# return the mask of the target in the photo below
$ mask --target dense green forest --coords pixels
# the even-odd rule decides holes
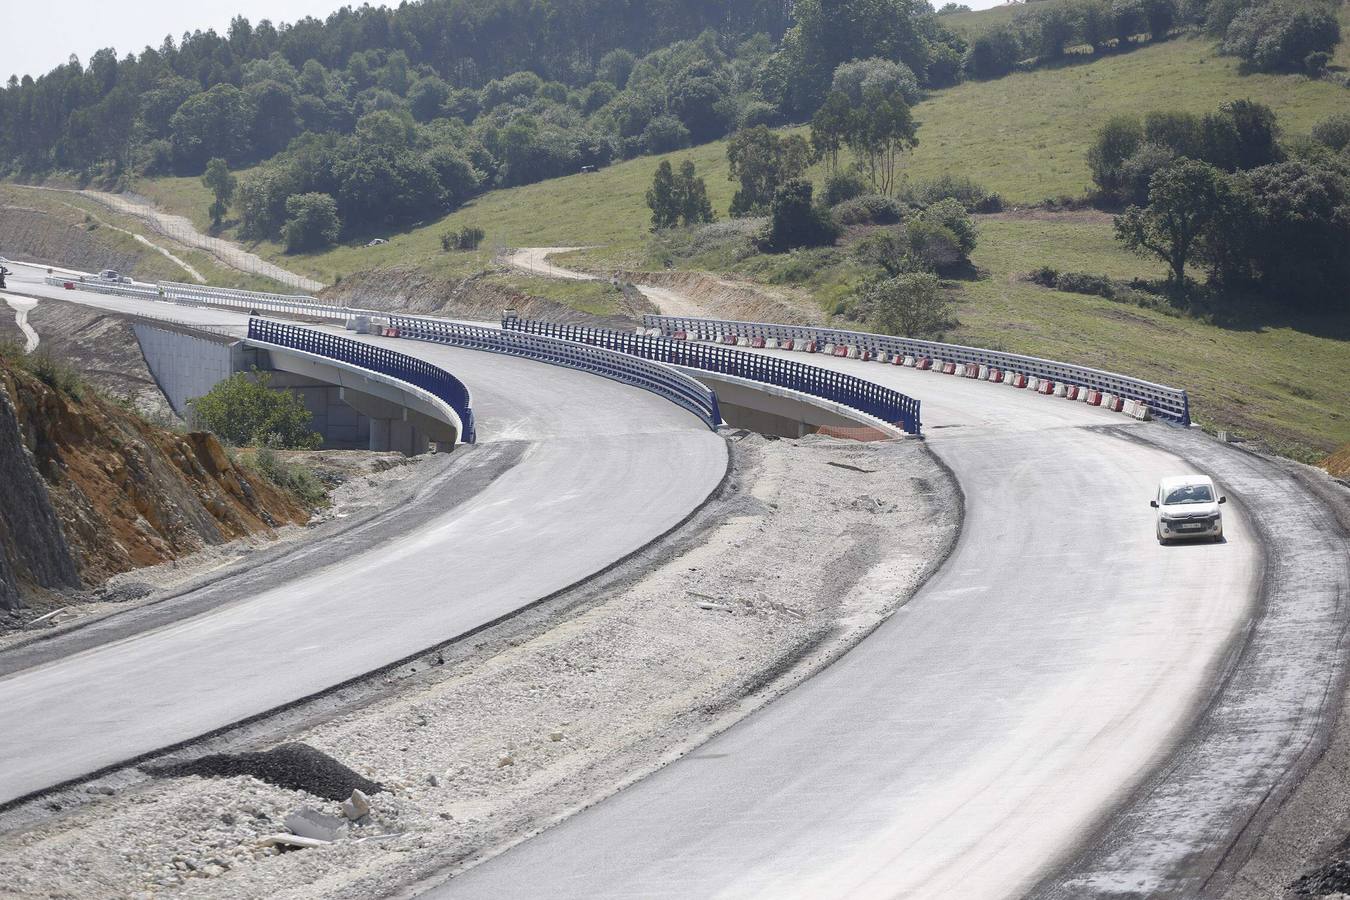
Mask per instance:
[[[705,0],[696,3],[667,0],[425,0],[397,7],[345,7],[322,21],[310,17],[286,26],[235,18],[225,35],[200,31],[121,58],[110,48],[37,77],[12,78],[0,94],[0,174],[27,180],[60,171],[114,185],[131,176],[192,175],[258,166],[229,193],[245,236],[280,238],[298,208],[312,224],[306,235],[349,237],[437,217],[486,189],[524,184],[647,153],[664,153],[761,126],[811,120],[840,85],[840,67],[862,60],[851,93],[891,104],[902,118],[924,90],[1059,62],[1067,55],[1115,54],[1168,36],[1176,27],[1207,28],[1225,49],[1255,68],[1323,74],[1340,32],[1332,7],[1324,0],[1048,0],[1021,9],[1012,22],[967,39],[923,0]],[[884,85],[864,80],[884,71]]]

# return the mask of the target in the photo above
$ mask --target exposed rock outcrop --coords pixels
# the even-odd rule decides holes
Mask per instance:
[[[284,524],[305,522],[310,514],[295,498],[234,463],[212,434],[182,434],[153,426],[134,413],[87,390],[73,392],[52,386],[14,362],[0,357],[0,482],[5,488],[0,530],[8,595],[43,596],[45,590],[95,584],[116,573],[171,560],[211,545]],[[60,528],[41,524],[53,518]],[[46,549],[37,555],[34,543]]]
[[[5,390],[0,389],[0,486],[4,494],[0,507],[0,609],[11,610],[18,608],[23,587],[54,589],[78,587],[80,581],[44,480],[35,476],[34,460],[20,432],[16,408]]]

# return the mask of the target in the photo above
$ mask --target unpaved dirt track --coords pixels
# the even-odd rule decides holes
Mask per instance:
[[[538,247],[515,250],[506,259],[508,264],[528,273],[570,280],[599,280],[598,276],[567,269],[551,263],[547,257],[586,248],[580,247]],[[650,285],[638,284],[636,288],[654,304],[663,315],[689,316],[697,317],[711,315],[707,309],[675,291]]]
[[[35,187],[31,189],[47,190],[76,194],[96,202],[115,212],[139,218],[158,231],[184,245],[204,250],[225,265],[245,273],[261,275],[305,291],[318,291],[325,287],[323,282],[290,271],[241,248],[232,242],[202,234],[187,217],[163,212],[144,200],[102,191]],[[185,267],[191,269],[163,249],[144,240],[147,244]]]
[[[446,367],[469,385],[479,417],[479,443],[503,440],[532,442],[519,463],[472,499],[391,546],[376,548],[305,578],[245,597],[201,616],[0,679],[0,707],[29,726],[0,734],[0,803],[252,716],[385,665],[468,631],[595,572],[673,527],[709,495],[725,474],[726,444],[693,416],[653,394],[572,370],[497,355],[400,340],[397,349]],[[107,308],[241,327],[247,316],[58,290],[57,297]]]

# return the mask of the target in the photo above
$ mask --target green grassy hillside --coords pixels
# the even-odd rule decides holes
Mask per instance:
[[[1293,326],[1230,330],[1096,298],[1045,290],[1019,277],[1039,265],[1125,277],[1157,277],[1156,265],[1123,252],[1113,239],[1110,218],[1100,214],[1013,214],[980,218],[981,242],[973,258],[986,277],[954,284],[960,326],[947,338],[1101,366],[1191,388],[1198,419],[1218,427],[1254,431],[1304,457],[1350,440],[1350,421],[1341,410],[1350,391],[1347,342]],[[1184,37],[1099,60],[938,90],[916,108],[921,143],[907,162],[907,177],[924,178],[948,172],[972,176],[1016,206],[1084,192],[1090,182],[1084,154],[1095,129],[1112,114],[1166,107],[1204,113],[1235,97],[1256,99],[1274,108],[1286,133],[1306,132],[1315,121],[1350,106],[1350,90],[1297,76],[1239,75],[1234,60],[1217,56],[1207,38]],[[649,157],[624,162],[600,171],[486,194],[439,222],[391,236],[390,244],[372,248],[352,246],[285,260],[286,266],[326,279],[380,266],[411,265],[444,275],[467,275],[487,267],[497,247],[590,245],[586,255],[595,265],[646,263],[648,212],[643,199],[657,160]],[[727,177],[724,142],[670,154],[672,160],[691,158],[706,181],[714,209],[724,215],[734,189]],[[137,190],[204,223],[207,192],[192,178],[144,182]],[[828,311],[853,288],[858,268],[840,263],[803,282]],[[484,248],[476,253],[443,253],[438,242],[442,232],[474,223],[488,232]],[[523,288],[580,306],[597,302],[593,297],[570,296],[565,286],[530,278]],[[778,280],[789,263],[763,258],[738,270],[743,277]],[[1003,8],[968,15],[968,23],[986,22],[1013,11]],[[279,255],[280,247],[262,246],[261,253]]]
[[[1271,105],[1287,133],[1305,132],[1319,119],[1350,106],[1350,91],[1331,83],[1294,76],[1238,75],[1234,59],[1217,56],[1206,38],[1181,38],[1089,63],[1017,74],[991,82],[971,82],[934,93],[916,107],[920,142],[904,166],[908,177],[921,179],[952,171],[973,177],[1015,204],[1029,204],[1064,195],[1081,195],[1091,182],[1084,154],[1095,130],[1113,114],[1164,107],[1203,113],[1228,100],[1247,97]],[[643,197],[657,158],[642,157],[589,173],[486,194],[441,221],[397,236],[388,248],[341,248],[299,259],[289,258],[286,265],[326,278],[397,260],[458,269],[472,260],[442,261],[438,235],[468,222],[487,230],[489,244],[504,246],[594,243],[633,245],[641,241],[649,220]],[[136,190],[205,226],[209,194],[196,178],[143,179]],[[724,141],[670,154],[671,159],[691,158],[706,181],[713,208],[724,215],[734,190],[727,176]],[[263,255],[278,255],[280,247],[263,245]]]

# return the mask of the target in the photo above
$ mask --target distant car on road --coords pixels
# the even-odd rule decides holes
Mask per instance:
[[[386,244],[389,242],[385,239],[379,238],[375,238],[367,243],[366,247],[372,247]]]
[[[98,273],[98,280],[111,283],[131,283],[131,278],[121,275],[117,271],[110,269],[104,269]]]
[[[580,170],[580,173],[584,174],[588,174],[597,172],[598,170],[597,166],[593,165],[583,165]]]
[[[1226,502],[1226,497],[1218,494],[1211,478],[1201,475],[1188,475],[1166,478],[1160,481],[1156,498],[1149,504],[1157,510],[1156,534],[1159,543],[1165,545],[1176,539],[1207,538],[1217,542],[1223,539],[1222,515],[1219,507]]]

